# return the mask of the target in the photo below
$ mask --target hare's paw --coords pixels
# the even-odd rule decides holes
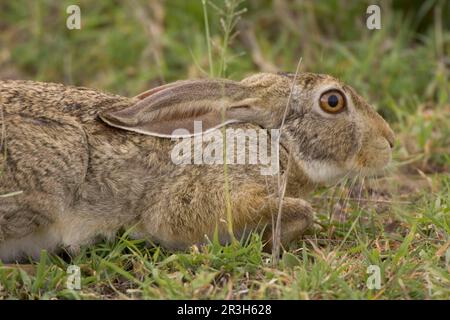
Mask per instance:
[[[280,225],[281,225],[279,237],[280,237],[280,242],[283,247],[287,247],[292,242],[300,239],[303,235],[313,224],[314,212],[310,204],[302,199],[285,197],[281,203],[281,211],[278,210],[280,201],[277,197],[273,197],[268,201],[273,202],[268,206],[272,208],[273,221],[277,221],[279,212],[281,216]],[[266,248],[270,251],[273,245],[273,240],[279,235],[276,235],[276,228],[272,225],[267,231],[265,236],[268,242]]]
[[[38,259],[42,250],[53,251],[56,247],[58,243],[58,234],[51,231],[51,220],[47,217],[38,212],[28,209],[19,209],[14,211],[4,212],[0,207],[0,261],[7,262],[27,260],[29,258]]]
[[[287,210],[283,213],[282,209],[281,226],[281,244],[287,246],[291,242],[295,241],[300,239],[303,234],[312,226],[314,214],[313,210],[310,205],[306,202],[300,199],[292,199],[291,197],[290,202],[291,200],[293,205],[291,210]]]
[[[0,208],[0,242],[5,241],[11,238],[19,239],[32,233],[40,227],[50,224],[52,221],[48,216],[30,208],[17,208],[9,207],[7,208]]]

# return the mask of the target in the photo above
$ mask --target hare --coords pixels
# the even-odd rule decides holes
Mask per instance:
[[[347,175],[372,173],[384,167],[390,162],[394,135],[388,124],[350,87],[330,76],[310,73],[260,73],[238,81],[219,79],[205,79],[180,81],[158,87],[131,98],[58,84],[8,80],[0,82],[0,152],[0,258],[3,262],[38,257],[42,248],[54,252],[63,247],[75,252],[83,245],[89,245],[103,238],[111,238],[121,229],[130,229],[133,237],[146,239],[170,249],[183,250],[194,244],[204,244],[217,232],[221,241],[230,241],[229,224],[238,238],[253,230],[261,231],[271,240],[272,224],[281,204],[281,241],[283,245],[300,238],[313,222],[313,210],[305,198],[313,188],[335,182]],[[279,171],[274,175],[261,174],[261,165],[206,163],[176,164],[171,155],[176,144],[195,135],[194,128],[199,121],[202,125],[202,133],[222,132],[223,128],[264,130],[281,129],[279,137]],[[286,182],[284,196],[280,203],[280,180]],[[250,147],[247,143],[242,149],[237,147],[231,151],[242,153]],[[178,129],[183,129],[184,135],[173,134]]]

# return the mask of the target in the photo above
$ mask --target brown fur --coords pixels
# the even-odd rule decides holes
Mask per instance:
[[[175,125],[207,115],[215,127],[219,122],[219,105],[225,104],[227,118],[247,123],[229,125],[235,128],[278,128],[281,124],[286,105],[290,101],[281,140],[281,174],[284,176],[289,156],[292,163],[289,173],[286,196],[283,203],[282,235],[284,244],[299,237],[312,224],[312,208],[302,198],[315,186],[342,177],[345,173],[376,170],[386,165],[390,158],[389,144],[393,143],[393,133],[385,121],[350,88],[330,76],[305,73],[297,76],[293,95],[288,100],[294,78],[293,74],[259,74],[237,82],[226,81],[227,85],[220,87],[221,80],[192,82],[184,81],[148,91],[132,99],[85,88],[77,88],[56,84],[25,81],[0,81],[0,102],[3,113],[2,123],[6,132],[0,152],[0,195],[22,190],[22,194],[0,198],[0,259],[11,260],[30,255],[36,257],[41,249],[53,250],[65,245],[74,251],[81,245],[92,243],[99,237],[112,237],[121,228],[133,228],[133,234],[172,248],[182,249],[194,244],[201,244],[212,236],[217,225],[222,240],[227,241],[227,225],[224,165],[176,165],[171,161],[170,152],[176,142],[153,136],[153,130],[163,130],[160,121],[174,121]],[[278,211],[278,177],[262,176],[258,165],[228,165],[228,173],[234,230],[238,236],[267,225],[269,232],[273,215]],[[325,115],[317,107],[317,95],[326,86],[339,87],[350,98],[348,110],[337,115]],[[136,123],[149,132],[132,133]],[[201,102],[195,104],[200,92]],[[186,84],[190,85],[189,90],[183,89]]]

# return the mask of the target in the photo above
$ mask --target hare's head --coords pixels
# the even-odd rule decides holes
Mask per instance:
[[[101,119],[112,126],[131,131],[162,137],[170,137],[196,134],[194,130],[194,121],[201,121],[204,132],[231,122],[244,122],[253,123],[268,129],[276,129],[282,127],[281,144],[291,151],[299,165],[314,183],[327,183],[350,173],[368,174],[383,168],[390,161],[394,135],[388,124],[352,88],[329,76],[307,73],[295,74],[270,74],[262,73],[246,78],[239,82],[224,80],[190,80],[177,82],[149,90],[136,97],[134,104],[124,109],[113,108],[100,115]]]
[[[331,76],[307,73],[298,75],[288,74],[283,75],[293,84],[288,113],[285,120],[283,133],[289,142],[294,155],[298,160],[305,172],[314,182],[323,183],[331,182],[347,174],[372,174],[385,167],[391,159],[391,152],[394,142],[394,133],[384,119],[361,97],[351,88]]]

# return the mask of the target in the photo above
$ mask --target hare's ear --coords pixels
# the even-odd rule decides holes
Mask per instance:
[[[179,85],[190,81],[184,81],[180,80],[175,82],[163,85],[153,88],[141,93],[134,97],[135,98],[141,100],[160,91]]]
[[[250,95],[251,90],[243,84],[234,81],[214,80],[195,80],[177,82],[152,89],[137,96],[138,102],[121,110],[107,111],[100,114],[100,118],[111,126],[144,134],[162,137],[177,137],[190,136],[223,126],[228,123],[239,122],[249,122],[261,125],[263,113],[258,105],[259,99]]]

